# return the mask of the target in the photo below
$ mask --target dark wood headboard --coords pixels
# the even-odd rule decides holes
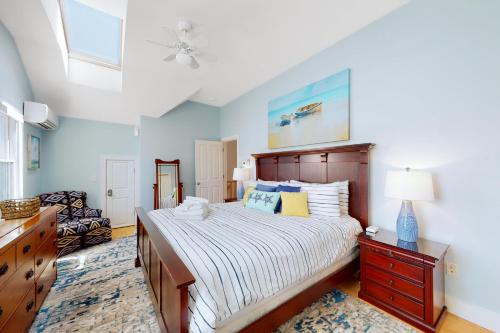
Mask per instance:
[[[257,178],[270,181],[282,181],[295,180],[314,183],[327,183],[349,180],[349,215],[359,220],[363,228],[368,227],[368,199],[369,177],[369,151],[375,144],[367,143],[316,149],[265,153],[252,155],[256,161]]]

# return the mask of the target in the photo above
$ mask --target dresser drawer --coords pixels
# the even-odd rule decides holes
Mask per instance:
[[[12,246],[5,250],[1,255],[0,253],[0,289],[3,285],[8,279],[14,273],[16,269],[16,264],[15,259],[16,247]]]
[[[365,262],[372,265],[384,270],[394,273],[412,280],[416,282],[423,283],[424,279],[424,268],[410,264],[402,261],[393,256],[388,255],[384,254],[373,248],[368,247],[364,253],[365,257]]]
[[[34,228],[36,229],[32,231],[20,240],[16,245],[17,267],[19,267],[29,260],[34,261],[34,255],[36,251],[39,244],[39,239],[38,228]]]
[[[397,293],[381,286],[376,283],[371,281],[366,281],[366,291],[368,294],[382,302],[407,313],[415,316],[420,319],[424,319],[424,307],[423,305]]]
[[[22,301],[19,304],[17,308],[11,318],[1,330],[2,332],[17,333],[23,333],[27,331],[31,325],[34,319],[36,314],[35,309],[35,290],[34,284]]]
[[[0,307],[1,311],[0,320],[0,327],[3,325],[15,309],[18,304],[20,299],[27,293],[30,288],[34,287],[34,276],[33,261],[26,263],[17,270],[4,285],[0,291]]]
[[[57,269],[56,258],[54,257],[49,263],[39,278],[36,283],[36,311],[38,312],[53,283],[55,282],[57,274]]]
[[[387,272],[378,269],[368,264],[366,266],[366,278],[372,281],[374,281],[381,285],[399,292],[412,297],[418,300],[423,302],[424,298],[424,290],[423,286],[410,282],[404,279]]]
[[[56,240],[54,232],[52,233],[39,248],[35,255],[35,280],[39,277],[47,265],[52,259],[56,257],[57,251],[56,244],[55,240]]]

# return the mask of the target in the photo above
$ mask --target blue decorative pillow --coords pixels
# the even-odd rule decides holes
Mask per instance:
[[[266,185],[262,184],[257,184],[256,189],[256,190],[260,191],[269,192],[277,192],[277,187],[275,186]]]
[[[274,213],[277,205],[280,199],[280,193],[276,192],[269,192],[254,190],[248,194],[248,199],[245,207],[257,209],[269,213]]]
[[[297,186],[278,185],[276,189],[276,192],[300,192],[301,187]],[[281,200],[281,196],[279,200],[275,210],[275,213],[277,213],[281,212],[282,203]]]

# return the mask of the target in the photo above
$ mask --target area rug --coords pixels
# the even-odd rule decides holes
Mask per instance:
[[[141,269],[134,267],[135,249],[135,237],[127,237],[73,253],[58,260],[58,278],[43,305],[32,327],[31,332],[119,332],[159,332],[158,324]],[[277,330],[281,333],[352,332],[364,332],[375,333],[382,332],[397,333],[416,332],[413,328],[367,304],[338,290],[333,290]]]

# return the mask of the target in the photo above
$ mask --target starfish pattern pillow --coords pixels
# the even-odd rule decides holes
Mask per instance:
[[[255,190],[250,192],[248,196],[248,201],[247,199],[246,207],[254,209],[260,210],[267,213],[274,213],[277,205],[280,199],[280,192],[267,192]]]

